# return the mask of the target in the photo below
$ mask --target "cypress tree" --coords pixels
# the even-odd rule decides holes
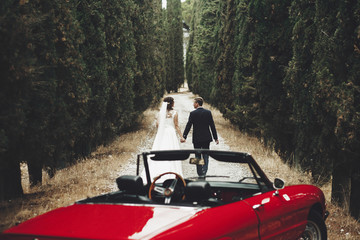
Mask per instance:
[[[197,24],[199,12],[199,5],[197,0],[193,1],[192,15],[190,23],[190,29],[188,47],[186,53],[186,64],[185,68],[186,76],[186,80],[188,84],[189,89],[193,92],[196,93],[196,85],[194,79],[196,79],[196,70],[197,66],[196,59],[196,49],[195,45],[197,37],[196,38],[197,28]]]
[[[217,38],[219,32],[218,19],[220,14],[219,6],[221,1],[216,0],[208,1],[199,0],[193,2],[193,15],[190,28],[191,29],[187,53],[186,68],[186,75],[189,87],[193,92],[199,94],[210,102],[212,102],[211,97],[211,93],[214,83],[216,62],[218,53],[217,48],[218,43]]]
[[[38,0],[27,5],[31,15],[31,18],[41,20],[41,22],[37,22],[32,28],[33,39],[27,38],[33,49],[32,56],[35,59],[34,66],[37,70],[28,80],[31,84],[27,101],[27,127],[25,131],[25,135],[23,141],[23,152],[27,162],[30,181],[31,186],[42,182],[42,174],[43,166],[52,166],[52,159],[51,154],[54,150],[54,145],[51,134],[53,126],[50,124],[52,115],[54,111],[54,104],[56,97],[56,89],[57,85],[52,66],[47,61],[52,43],[48,36],[51,35],[48,27],[53,25],[48,23],[43,10]],[[27,58],[27,56],[22,57]]]
[[[149,0],[143,1],[138,0],[136,5],[137,10],[132,17],[134,28],[134,32],[136,55],[137,68],[134,80],[135,82],[134,86],[135,98],[134,102],[136,107],[135,110],[140,113],[146,110],[150,104],[157,101],[164,94],[164,88],[161,86],[163,81],[161,76],[161,72],[157,71],[156,66],[162,64],[162,57],[160,53],[161,51],[155,43],[160,43],[161,47],[161,41],[157,35],[161,33],[161,24],[160,20],[161,2],[158,0]]]
[[[290,164],[300,167],[306,165],[301,163],[307,158],[306,154],[312,152],[313,138],[308,139],[308,135],[315,131],[317,127],[314,123],[314,114],[311,110],[311,104],[309,104],[312,98],[312,87],[314,80],[312,68],[314,43],[315,39],[316,27],[314,23],[315,12],[314,3],[306,0],[293,2],[290,11],[290,17],[293,26],[292,35],[292,58],[289,64],[284,82],[287,90],[287,97],[292,109],[289,113],[291,121],[290,124],[293,129],[293,134],[292,139],[286,147],[281,150],[285,160],[289,161]],[[314,157],[310,153],[310,159]]]
[[[233,82],[232,82],[235,70],[235,59],[234,54],[236,46],[234,43],[236,34],[236,15],[237,9],[235,4],[235,0],[229,0],[224,3],[219,3],[217,4],[220,11],[219,15],[225,17],[220,18],[216,26],[219,30],[220,37],[218,39],[220,42],[218,48],[220,55],[217,60],[216,67],[216,77],[212,77],[214,80],[214,84],[211,95],[211,100],[225,115],[227,117],[229,111],[234,111]],[[210,38],[206,35],[204,42],[204,46],[210,45],[206,39],[209,39],[213,41],[214,37]],[[214,63],[209,66],[207,72],[214,68]],[[210,56],[214,54],[210,51]],[[204,52],[208,52],[205,48]]]
[[[326,56],[322,55],[325,63],[322,65],[329,66],[330,77],[325,78],[332,80],[330,86],[326,86],[327,90],[332,93],[328,98],[327,103],[328,112],[337,120],[333,127],[334,139],[336,148],[332,147],[330,151],[336,151],[332,158],[328,158],[327,161],[332,161],[333,165],[332,178],[332,201],[344,206],[350,207],[350,212],[357,218],[359,218],[359,191],[354,185],[359,181],[358,174],[359,170],[358,166],[358,154],[355,147],[357,144],[353,137],[356,135],[356,107],[356,87],[357,81],[352,72],[353,69],[358,69],[359,61],[354,50],[354,43],[356,43],[357,33],[359,22],[355,14],[357,1],[333,2],[337,13],[333,21],[333,27],[327,42],[328,50]],[[328,83],[320,77],[321,83]],[[320,8],[323,3],[319,3]],[[329,33],[327,29],[325,33]]]
[[[114,0],[104,2],[105,27],[105,31],[107,51],[109,58],[108,74],[109,88],[109,102],[112,103],[107,105],[106,114],[107,120],[104,133],[108,139],[110,139],[131,125],[134,120],[134,100],[135,96],[134,91],[134,79],[135,71],[137,66],[136,59],[134,32],[134,27],[132,23],[132,15],[137,7],[133,2],[128,0],[121,2]]]
[[[28,66],[32,65],[31,61],[29,62],[27,58],[23,58],[22,54],[27,55],[31,55],[31,51],[27,46],[26,40],[30,30],[26,24],[22,21],[22,15],[23,7],[16,5],[11,5],[9,1],[1,1],[1,8],[2,17],[0,20],[0,68],[2,78],[0,92],[0,182],[0,200],[9,199],[23,195],[23,190],[21,184],[20,162],[22,161],[22,151],[19,151],[19,146],[22,146],[22,142],[26,127],[26,117],[27,107],[26,96],[31,83],[25,79],[29,75]]]
[[[86,132],[78,145],[79,151],[83,155],[87,155],[91,152],[93,148],[101,144],[102,142],[107,140],[103,133],[105,126],[106,119],[105,118],[107,106],[109,103],[109,95],[108,74],[107,70],[109,65],[109,59],[106,47],[106,39],[104,30],[105,26],[105,19],[102,1],[91,0],[89,1],[81,1],[77,7],[77,18],[86,37],[81,45],[79,50],[83,57],[86,66],[84,70],[87,82],[91,90],[88,105],[88,117],[86,121]]]
[[[287,133],[284,129],[286,118],[282,118],[288,111],[287,103],[285,99],[286,95],[282,83],[284,75],[284,71],[290,58],[290,45],[288,41],[289,37],[288,8],[290,3],[276,0],[272,1],[255,0],[249,2],[249,16],[252,20],[250,24],[252,35],[250,44],[251,48],[251,66],[259,101],[258,108],[258,122],[264,143],[268,145],[276,145],[276,142],[286,142],[288,137]]]
[[[181,6],[181,0],[167,0],[167,10],[168,32],[169,52],[168,61],[168,65],[166,84],[166,89],[168,92],[172,91],[177,92],[179,88],[184,81],[184,66],[183,43],[183,29]]]
[[[221,108],[224,113],[224,116],[241,129],[253,135],[258,134],[258,121],[256,117],[257,113],[257,109],[254,107],[258,105],[258,99],[253,76],[253,72],[251,66],[251,50],[250,52],[251,37],[250,18],[249,13],[248,0],[242,0],[237,3],[236,10],[235,22],[238,22],[235,26],[234,46],[235,50],[234,59],[235,70],[232,79],[230,79],[229,87],[232,91],[233,103],[229,103],[224,107]]]
[[[202,1],[201,6],[201,16],[197,30],[198,38],[196,46],[197,48],[198,72],[196,82],[198,82],[196,91],[203,97],[210,102],[215,103],[219,102],[217,98],[220,95],[214,94],[212,96],[212,90],[218,86],[214,86],[214,82],[216,77],[216,66],[218,55],[220,54],[217,50],[218,44],[217,40],[221,26],[219,22],[220,11],[222,5],[221,1],[214,0],[212,1]]]
[[[161,98],[162,98],[165,91],[166,72],[165,68],[166,54],[166,28],[165,23],[166,25],[166,19],[165,17],[166,11],[162,9],[162,0],[153,0],[152,6],[153,14],[154,14],[153,21],[153,26],[149,32],[152,36],[153,39],[151,43],[153,47],[152,58],[151,62],[153,66],[154,75],[153,92],[153,98],[151,103],[156,102]]]
[[[338,137],[341,141],[346,142],[345,146],[345,150],[351,152],[351,157],[352,161],[350,165],[352,169],[351,183],[350,210],[351,215],[358,220],[360,219],[360,190],[358,187],[360,183],[360,161],[358,156],[360,155],[360,134],[359,130],[360,122],[360,93],[359,89],[360,85],[360,81],[358,75],[360,71],[360,1],[349,1],[349,5],[344,7],[350,6],[352,12],[351,16],[354,17],[347,20],[353,20],[353,24],[355,23],[351,36],[350,43],[353,48],[353,50],[349,58],[349,71],[347,87],[345,88],[347,93],[346,96],[351,96],[352,100],[349,107],[346,112],[345,118],[338,117],[338,122],[337,126],[341,126],[342,131],[339,131],[341,137]],[[344,97],[343,99],[349,99]],[[343,121],[339,121],[340,118]]]

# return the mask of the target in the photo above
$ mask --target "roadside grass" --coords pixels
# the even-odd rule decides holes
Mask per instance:
[[[22,164],[22,182],[25,195],[21,198],[9,201],[4,201],[0,202],[0,232],[21,222],[56,208],[66,206],[71,204],[78,200],[115,190],[115,181],[119,173],[114,170],[119,169],[126,164],[129,160],[135,158],[134,153],[138,153],[138,146],[144,143],[146,136],[151,136],[155,134],[154,125],[153,123],[158,111],[149,109],[145,112],[138,129],[120,136],[107,146],[101,146],[87,159],[79,160],[77,164],[58,171],[54,178],[50,179],[44,173],[43,186],[29,187],[26,165]],[[231,150],[251,153],[268,176],[271,181],[277,176],[283,179],[287,185],[302,184],[312,184],[310,176],[295,169],[291,168],[282,162],[275,152],[270,149],[264,148],[258,139],[241,133],[237,128],[231,125],[229,121],[224,119],[219,111],[206,105],[204,106],[212,110],[217,129],[220,135],[226,137],[225,141]],[[330,215],[326,222],[328,229],[328,240],[338,240],[347,239],[351,240],[360,239],[360,223],[351,218],[342,208],[335,206],[329,202],[331,194],[331,183],[321,187],[324,192],[327,200],[327,205]]]

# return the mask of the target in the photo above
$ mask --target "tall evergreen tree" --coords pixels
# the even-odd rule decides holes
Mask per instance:
[[[107,49],[105,31],[104,33],[105,23],[105,18],[103,4],[101,1],[93,0],[87,1],[80,1],[77,7],[77,18],[81,26],[83,32],[86,37],[81,45],[79,50],[84,60],[85,66],[84,73],[86,77],[86,80],[91,90],[88,103],[88,116],[86,120],[86,124],[87,128],[82,138],[77,145],[78,151],[83,155],[88,155],[94,148],[102,143],[107,138],[103,134],[103,130],[106,125],[106,118],[105,120],[107,106],[109,103],[109,94],[108,75],[109,59]]]
[[[351,35],[350,34],[353,48],[352,54],[349,58],[349,72],[348,76],[349,82],[345,88],[347,93],[345,96],[351,96],[350,107],[343,112],[347,113],[345,118],[341,118],[340,113],[338,116],[338,122],[337,126],[341,126],[342,131],[336,131],[339,140],[345,144],[345,151],[351,152],[352,163],[351,161],[352,172],[351,181],[350,214],[358,220],[360,219],[360,189],[357,187],[360,183],[360,162],[359,158],[360,152],[360,131],[359,133],[360,125],[360,81],[358,74],[360,71],[360,1],[349,1],[349,5],[342,5],[346,7],[350,6],[352,19],[355,27]],[[341,99],[349,99],[344,97]]]
[[[107,49],[110,59],[108,70],[109,88],[109,100],[110,104],[107,105],[106,113],[107,123],[105,134],[110,138],[114,136],[131,125],[134,120],[134,100],[135,96],[134,89],[134,80],[135,72],[137,67],[136,58],[135,40],[134,35],[134,27],[132,23],[132,15],[137,7],[133,2],[128,0],[121,2],[114,0],[104,2],[105,12],[105,32]]]
[[[51,120],[51,125],[53,129],[52,143],[55,147],[54,154],[54,158],[55,166],[59,166],[63,167],[72,163],[73,159],[83,155],[79,152],[75,152],[76,145],[84,137],[88,109],[88,102],[90,94],[90,89],[85,77],[84,72],[86,66],[83,60],[82,56],[79,52],[80,46],[83,42],[85,37],[83,33],[80,25],[76,18],[76,10],[77,2],[70,2],[66,3],[54,1],[55,2],[44,3],[43,8],[44,12],[49,12],[49,17],[48,22],[51,23],[47,31],[51,41],[48,46],[49,56],[49,62],[53,70],[49,76],[56,78],[56,95],[54,105],[54,113]]]
[[[223,107],[220,106],[223,112],[225,117],[235,124],[241,129],[253,135],[259,134],[259,122],[257,118],[257,113],[258,97],[253,76],[253,73],[251,65],[251,28],[248,3],[248,0],[237,1],[236,10],[235,22],[238,22],[235,26],[234,47],[234,68],[233,78],[227,80],[231,81],[227,87],[233,91],[231,92],[233,101],[228,103]],[[217,80],[220,81],[221,77]]]
[[[197,29],[198,38],[196,42],[198,66],[197,72],[197,77],[194,81],[198,82],[196,91],[203,97],[210,102],[215,103],[218,99],[213,100],[213,96],[211,96],[212,91],[214,88],[214,83],[216,76],[216,67],[217,59],[219,54],[217,51],[218,43],[217,38],[219,34],[221,27],[221,22],[219,22],[221,7],[222,3],[218,0],[214,0],[210,1],[201,1],[201,17],[198,24]],[[215,96],[219,96],[216,93]]]
[[[216,76],[210,75],[214,81],[214,86],[212,87],[211,100],[225,115],[228,116],[228,112],[234,110],[233,82],[232,82],[235,70],[235,58],[234,53],[236,47],[234,43],[236,34],[236,15],[237,9],[235,4],[236,0],[229,0],[224,3],[216,1],[219,11],[219,16],[225,16],[220,18],[216,25],[219,30],[219,35],[222,36],[218,38],[219,42],[218,50],[220,51],[216,64]],[[204,46],[210,45],[207,39],[212,41],[217,38],[204,37]],[[212,70],[215,64],[208,64],[210,65],[207,70],[208,74],[204,75],[214,74]],[[208,57],[208,55],[201,53],[204,57]],[[207,29],[204,31],[212,32],[211,30]],[[209,55],[215,55],[212,51]],[[203,81],[199,81],[206,83],[207,80]],[[209,52],[205,50],[204,52]],[[207,83],[204,87],[208,85]]]
[[[359,219],[359,190],[353,186],[359,181],[358,172],[359,174],[358,155],[355,147],[358,143],[353,137],[356,133],[356,117],[358,113],[356,113],[356,87],[358,81],[354,77],[353,69],[358,69],[359,65],[358,54],[354,51],[359,23],[359,19],[356,19],[356,1],[345,1],[343,2],[334,2],[333,6],[336,10],[337,15],[333,20],[333,26],[331,33],[327,28],[325,31],[330,37],[326,40],[328,50],[326,56],[322,55],[324,60],[322,67],[329,66],[330,77],[325,74],[320,76],[321,83],[326,85],[324,86],[331,94],[327,96],[328,100],[326,101],[329,115],[333,114],[336,121],[333,128],[335,147],[331,147],[331,152],[336,151],[332,158],[327,159],[333,162],[332,181],[332,200],[344,206],[350,207],[352,214]],[[323,2],[319,2],[319,7],[322,7]],[[332,82],[328,84],[329,78]],[[325,81],[323,77],[327,77]],[[323,71],[318,72],[323,73]]]
[[[317,126],[314,123],[315,116],[311,109],[310,102],[312,98],[312,87],[314,80],[312,68],[313,56],[312,54],[314,46],[316,27],[314,23],[315,11],[313,2],[305,0],[292,2],[290,10],[290,17],[293,26],[292,35],[292,58],[290,62],[284,82],[287,93],[287,97],[292,109],[289,113],[291,121],[290,125],[293,129],[293,133],[292,140],[280,150],[285,160],[291,164],[299,167],[307,165],[301,163],[307,159],[306,153],[312,152],[313,139],[306,137],[312,132],[316,131]],[[313,155],[310,159],[314,158]]]
[[[285,127],[287,121],[283,117],[289,110],[286,99],[286,95],[282,84],[286,66],[287,66],[291,54],[289,40],[290,36],[289,33],[288,12],[289,2],[275,0],[271,1],[255,0],[249,2],[249,17],[252,19],[250,27],[252,32],[251,43],[251,65],[259,102],[258,109],[259,124],[264,142],[269,145],[276,145],[276,142],[286,142],[289,138]]]
[[[167,10],[168,32],[169,50],[168,63],[169,67],[168,68],[166,83],[166,89],[168,92],[173,91],[177,92],[179,88],[184,82],[184,66],[183,43],[183,25],[182,21],[181,0],[167,0]]]
[[[23,58],[22,56],[32,55],[32,51],[27,46],[27,39],[31,33],[31,27],[23,22],[23,16],[25,18],[29,15],[21,13],[22,7],[11,4],[9,0],[1,3],[1,8],[2,18],[0,18],[0,69],[2,78],[1,82],[0,101],[0,179],[0,200],[17,197],[23,195],[23,190],[21,184],[20,162],[22,161],[22,151],[19,151],[19,146],[22,146],[22,142],[27,124],[26,119],[27,107],[26,96],[31,83],[27,79],[30,74],[29,70],[32,65],[33,58]]]
[[[211,93],[214,83],[216,62],[218,53],[217,50],[218,43],[217,38],[219,31],[218,18],[220,15],[220,8],[219,6],[221,1],[215,0],[208,1],[196,0],[193,5],[194,7],[194,12],[190,28],[191,29],[186,62],[186,75],[190,89],[195,93],[199,94],[210,102],[211,102]]]
[[[196,93],[196,85],[194,79],[196,79],[197,74],[196,73],[197,64],[196,59],[196,49],[195,45],[197,30],[197,24],[199,16],[199,1],[195,0],[193,0],[193,2],[192,15],[190,23],[190,29],[188,47],[186,53],[186,64],[185,68],[186,76],[186,80],[188,84],[189,89],[193,92]]]
[[[158,0],[138,0],[136,5],[137,10],[132,17],[134,28],[134,32],[136,55],[137,68],[134,80],[135,81],[134,90],[136,96],[134,102],[136,107],[135,110],[141,112],[145,111],[150,104],[155,102],[164,94],[164,88],[161,86],[163,81],[161,77],[161,72],[157,72],[157,67],[155,66],[162,64],[162,57],[158,48],[154,43],[161,43],[161,39],[158,38],[158,33],[161,37],[161,24],[160,20],[161,2]],[[142,14],[137,14],[139,12]]]

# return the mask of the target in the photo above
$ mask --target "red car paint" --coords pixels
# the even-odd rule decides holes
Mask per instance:
[[[169,239],[173,240],[187,239],[205,240],[214,239],[223,240],[238,239],[245,240],[264,239],[285,240],[298,239],[304,231],[307,224],[310,211],[316,209],[325,220],[325,199],[321,189],[311,185],[294,185],[281,189],[255,193],[249,197],[224,204],[214,205],[202,205],[195,202],[187,204],[139,203],[129,203],[111,202],[107,203],[95,202],[79,202],[67,207],[59,208],[29,220],[19,225],[9,229],[0,234],[0,239],[16,240],[81,239],[154,239],[158,240]],[[222,196],[223,200],[227,201],[231,200],[231,192],[225,192]],[[265,184],[270,185],[265,175],[261,177]],[[257,168],[257,164],[248,160]],[[264,174],[258,169],[260,175]]]

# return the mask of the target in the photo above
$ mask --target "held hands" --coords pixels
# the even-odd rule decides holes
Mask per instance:
[[[186,142],[186,139],[182,137],[180,139],[181,144],[182,143]],[[219,144],[219,140],[218,139],[215,141],[217,145]]]

